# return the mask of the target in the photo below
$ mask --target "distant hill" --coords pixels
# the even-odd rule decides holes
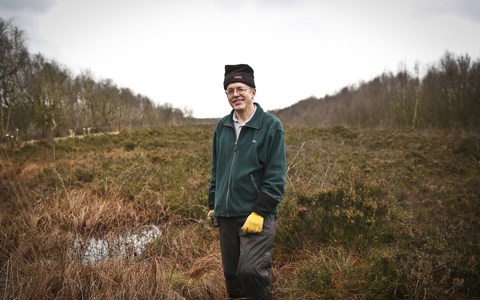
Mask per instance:
[[[422,78],[419,74],[420,65],[416,64],[412,73],[404,64],[396,73],[386,72],[367,82],[362,81],[357,84],[345,87],[333,95],[327,95],[322,98],[310,97],[300,101],[286,108],[269,111],[280,119],[284,124],[295,125],[309,125],[322,127],[339,125],[348,127],[369,128],[427,129],[425,128],[480,130],[480,122],[480,58],[473,62],[467,54],[458,56],[447,51],[439,62],[421,69],[426,69]]]

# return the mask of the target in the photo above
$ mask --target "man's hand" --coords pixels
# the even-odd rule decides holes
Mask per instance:
[[[258,233],[262,232],[263,228],[263,224],[264,218],[256,213],[252,212],[248,217],[241,229],[242,230],[244,234],[251,233]]]
[[[210,226],[214,228],[219,227],[219,225],[217,217],[216,218],[214,210],[210,210],[208,213],[207,217],[207,221]]]

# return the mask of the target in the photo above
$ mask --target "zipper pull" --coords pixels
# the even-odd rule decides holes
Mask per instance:
[[[234,152],[236,152],[237,146],[237,140],[235,143]]]

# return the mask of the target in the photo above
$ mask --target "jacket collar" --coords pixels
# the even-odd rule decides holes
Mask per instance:
[[[261,123],[262,125],[263,119],[264,111],[258,103],[254,102],[254,105],[256,105],[256,111],[252,118],[244,125],[247,127],[261,128]],[[235,112],[233,109],[230,114],[226,119],[223,124],[225,125],[234,126],[233,121],[233,115]]]

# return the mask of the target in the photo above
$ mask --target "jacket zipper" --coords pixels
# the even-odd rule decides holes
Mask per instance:
[[[226,198],[226,211],[227,217],[229,217],[228,208],[228,203],[230,190],[231,184],[231,177],[233,168],[233,164],[235,159],[237,147],[238,140],[239,136],[236,138],[233,156],[231,164],[228,182],[228,186]],[[237,136],[235,127],[230,125],[224,124],[226,126],[232,127],[234,131],[235,136]],[[244,125],[244,127],[248,127],[256,129],[260,129],[259,128],[252,126]],[[255,181],[254,182],[256,187],[257,187]],[[253,180],[253,176],[252,174],[252,178]],[[241,134],[242,130],[240,133]],[[257,190],[258,192],[258,187]]]
[[[233,165],[235,159],[237,146],[237,142],[236,140],[235,144],[233,156],[232,160],[231,165],[228,182],[227,196],[226,201],[226,209],[227,217],[229,217],[228,208],[228,203],[230,190],[231,184],[231,177],[232,173]]]
[[[260,192],[257,185],[255,180],[253,176],[253,174],[250,174],[254,185],[257,191],[258,194]]]
[[[234,148],[232,161],[231,163],[228,181],[228,185],[226,199],[226,211],[227,217],[229,217],[228,208],[229,192],[230,194],[231,179],[233,167],[234,160],[235,160],[237,145],[238,139],[236,138],[235,144]],[[228,126],[232,128],[235,136],[236,137],[236,131],[235,127],[230,125],[225,124],[223,125]]]

